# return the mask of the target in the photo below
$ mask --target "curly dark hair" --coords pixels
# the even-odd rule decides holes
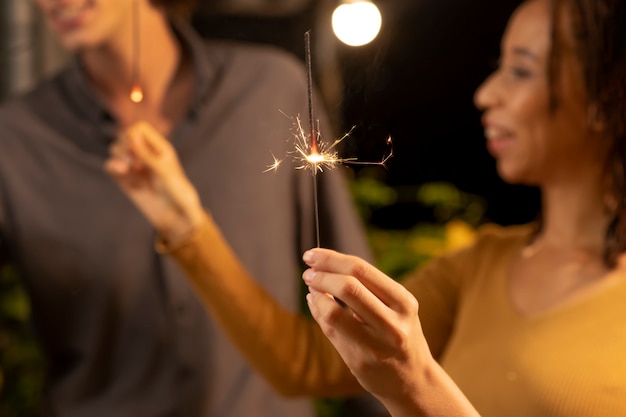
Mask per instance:
[[[574,50],[582,67],[588,104],[589,120],[589,129],[596,129],[600,126],[606,139],[610,141],[608,156],[605,167],[607,185],[606,208],[611,218],[606,235],[604,258],[607,266],[614,267],[620,254],[626,250],[626,50],[626,0],[552,0],[552,40],[551,63],[549,73],[551,80],[556,80],[561,54],[559,46],[564,44],[564,31],[558,30],[560,21],[561,13],[568,13],[572,27],[568,31],[574,35]],[[553,91],[553,105],[558,105]]]
[[[195,7],[198,0],[149,0],[154,6],[162,8],[168,15],[177,16],[187,18],[189,18]]]

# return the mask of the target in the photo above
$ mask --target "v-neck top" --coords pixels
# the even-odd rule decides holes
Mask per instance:
[[[405,284],[420,301],[420,316],[427,339],[442,365],[483,416],[548,416],[555,417],[626,416],[626,277],[614,279],[611,284],[580,298],[532,316],[521,314],[512,301],[509,285],[509,272],[515,256],[530,237],[531,226],[500,227],[492,225],[482,228],[474,245],[469,248],[434,261],[417,275],[406,279]]]
[[[483,417],[626,417],[626,276],[584,298],[534,317],[524,317],[514,308],[508,287],[509,271],[515,254],[529,239],[532,229],[530,225],[504,227],[487,224],[478,230],[476,241],[469,247],[438,258],[402,279],[402,283],[419,301],[419,314],[425,336],[434,355]],[[205,296],[205,304],[253,365],[278,389],[287,394],[341,395],[356,392],[361,388],[316,323],[285,311],[251,280],[242,278],[246,275],[221,242],[219,232],[206,221],[195,235],[170,252]]]

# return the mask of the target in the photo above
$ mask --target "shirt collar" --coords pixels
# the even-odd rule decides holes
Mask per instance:
[[[190,108],[193,112],[203,103],[210,90],[210,86],[217,76],[216,72],[217,68],[216,62],[214,62],[208,50],[206,41],[183,19],[172,20],[172,26],[182,45],[189,53],[193,63],[195,71],[195,96]]]
[[[115,123],[113,119],[103,102],[94,91],[79,58],[74,56],[66,70],[61,76],[61,81],[65,94],[77,112],[87,119],[97,124]],[[204,101],[212,81],[215,77],[215,67],[208,52],[205,41],[201,38],[187,22],[181,19],[174,19],[169,22],[173,30],[180,42],[185,53],[189,53],[192,60],[195,72],[195,80],[194,97],[191,102],[191,111],[193,115]]]

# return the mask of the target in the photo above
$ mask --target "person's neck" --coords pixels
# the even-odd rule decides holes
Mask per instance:
[[[118,33],[116,37],[100,47],[84,51],[79,55],[89,78],[97,91],[113,109],[114,114],[117,103],[129,100],[129,95],[134,82],[138,81],[143,92],[145,104],[159,107],[176,73],[181,61],[182,53],[180,45],[176,39],[164,15],[154,9],[141,9],[138,40],[139,48],[136,52],[133,40],[132,25],[127,25],[128,33]],[[132,79],[137,75],[138,79]]]
[[[610,220],[606,211],[605,196],[600,168],[593,174],[581,169],[588,175],[581,175],[574,180],[566,181],[542,187],[542,229],[537,239],[550,246],[579,250],[601,251],[604,246],[606,229]]]

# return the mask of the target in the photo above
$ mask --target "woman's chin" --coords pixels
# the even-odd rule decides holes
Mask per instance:
[[[512,185],[536,185],[528,177],[528,175],[524,175],[524,173],[520,170],[510,166],[505,166],[502,164],[497,164],[497,172],[500,178],[505,182]]]

